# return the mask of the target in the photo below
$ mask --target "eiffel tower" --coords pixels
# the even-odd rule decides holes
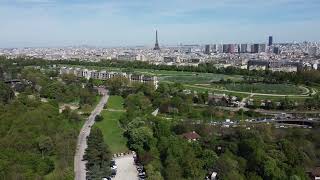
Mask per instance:
[[[160,50],[159,44],[158,41],[158,34],[156,29],[156,41],[155,45],[154,50]]]

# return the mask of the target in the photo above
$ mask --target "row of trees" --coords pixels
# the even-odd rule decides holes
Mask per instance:
[[[108,147],[105,143],[103,139],[103,135],[100,129],[94,126],[91,130],[90,134],[87,139],[88,145],[87,149],[85,151],[84,160],[86,160],[87,179],[94,180],[100,180],[105,177],[107,177],[111,175],[111,171],[110,167],[111,159],[112,156],[110,151]]]

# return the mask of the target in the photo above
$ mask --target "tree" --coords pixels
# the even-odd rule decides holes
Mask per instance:
[[[127,87],[129,83],[129,80],[127,78],[120,76],[116,76],[111,78],[106,81],[106,84],[109,89],[111,95],[121,95],[121,93],[125,87]]]
[[[104,177],[109,176],[111,173],[110,165],[111,161],[111,154],[108,147],[104,142],[102,133],[100,129],[96,127],[93,127],[88,138],[88,146],[86,150],[85,151],[84,160],[87,160],[86,168],[87,170],[87,176],[89,179],[96,180],[100,180]]]
[[[140,128],[136,128],[128,132],[129,134],[129,139],[128,144],[129,142],[129,147],[136,151],[141,152],[145,150],[147,151],[151,149],[152,146],[154,146],[154,141],[153,134],[152,130],[148,127],[138,127]]]
[[[52,141],[50,137],[46,136],[41,136],[37,139],[38,143],[38,147],[41,152],[42,156],[43,159],[45,155],[49,155],[53,152],[53,148],[54,146]]]
[[[138,115],[142,113],[147,113],[145,112],[151,113],[152,108],[151,110],[152,105],[149,99],[142,93],[137,93],[139,94],[132,94],[128,96],[125,100],[125,107],[127,108],[127,112],[129,116],[133,116],[133,117]]]
[[[99,115],[98,114],[95,118],[95,121],[98,122],[102,121],[104,119],[103,116]]]
[[[93,105],[95,103],[96,99],[94,94],[90,93],[91,92],[87,89],[81,89],[80,92],[80,104],[81,104],[85,105],[83,104]]]
[[[14,95],[14,93],[9,86],[4,83],[1,80],[0,82],[0,105],[1,103],[5,104],[9,103],[10,100],[13,99]]]
[[[172,156],[168,156],[166,161],[165,163],[166,167],[164,173],[165,171],[165,179],[171,180],[182,179],[183,173],[183,171],[179,164],[178,165],[176,158],[175,160]]]
[[[146,167],[146,170],[148,177],[149,180],[163,180],[163,178],[160,172],[161,171],[158,171],[154,168],[152,164],[148,164]]]
[[[218,156],[214,151],[210,150],[207,150],[207,149],[203,151],[202,154],[202,158],[201,158],[204,164],[204,168],[207,170],[212,170],[215,165],[216,162],[218,158]]]
[[[277,162],[276,160],[271,158],[267,158],[263,163],[263,177],[266,179],[284,179],[286,176],[284,172],[278,167]]]
[[[77,82],[77,78],[76,75],[72,74],[63,74],[62,76],[61,74],[61,79],[67,84],[69,85],[73,83],[76,83]]]
[[[229,152],[222,154],[217,161],[215,165],[215,168],[220,175],[223,176],[227,175],[230,172],[238,172],[239,168],[239,165],[237,161],[232,157],[233,155]]]

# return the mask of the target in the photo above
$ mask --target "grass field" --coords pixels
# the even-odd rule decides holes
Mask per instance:
[[[186,75],[166,76],[160,76],[160,80],[167,81],[183,83],[196,84],[208,84],[213,82],[217,82],[221,80],[222,79],[226,80],[229,79],[236,82],[240,82],[242,79],[242,77],[240,76],[234,75],[234,76],[219,74],[202,73],[196,74],[197,73],[194,73]]]
[[[123,106],[124,100],[121,96],[110,96],[108,100],[108,101],[107,105],[108,109],[121,110],[123,110]]]
[[[249,92],[257,93],[272,94],[296,94],[296,95],[304,93],[304,89],[301,88],[297,86],[288,84],[267,84],[259,83],[255,83],[253,84],[228,84],[224,85],[225,89],[234,91]]]
[[[238,75],[225,75],[221,74],[205,73],[197,73],[193,72],[177,71],[157,70],[149,69],[134,69],[134,72],[137,73],[148,75],[153,75],[158,77],[163,81],[177,82],[184,83],[197,84],[201,84],[220,81],[222,79],[226,80],[229,79],[233,81],[238,82],[242,81],[242,76]],[[112,71],[121,72],[125,69],[109,67],[105,67],[89,66],[88,69],[103,70],[107,70]],[[71,66],[74,67],[82,67],[80,66]]]
[[[123,100],[124,99],[119,96],[110,96],[108,103],[108,108],[110,108],[114,110],[121,110],[119,111],[115,111],[103,110],[101,114],[104,118],[101,122],[97,122],[95,125],[100,128],[103,134],[105,142],[107,143],[112,153],[118,153],[125,152],[129,149],[126,146],[127,141],[125,137],[123,135],[123,129],[121,129],[119,122],[120,117],[126,112],[122,112],[123,108]]]
[[[187,87],[194,87],[203,88],[209,90],[224,92],[244,93],[247,94],[253,93],[268,94],[289,95],[300,95],[307,94],[309,90],[307,88],[294,85],[286,84],[265,84],[261,83],[249,84],[241,84],[236,83],[232,84],[227,84],[223,85],[219,84],[219,85],[202,84],[196,85],[190,85]]]

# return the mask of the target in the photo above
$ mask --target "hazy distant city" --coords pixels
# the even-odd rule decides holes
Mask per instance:
[[[235,43],[231,44],[194,44],[186,45],[182,44],[175,46],[169,46],[161,45],[156,34],[154,47],[150,46],[124,47],[107,48],[87,46],[80,46],[48,48],[6,48],[0,49],[0,54],[9,58],[25,57],[28,58],[41,58],[49,60],[79,60],[86,61],[115,60],[138,61],[144,61],[156,64],[160,64],[184,66],[188,65],[197,66],[198,64],[208,62],[216,64],[217,67],[225,67],[232,66],[244,69],[261,69],[270,68],[274,71],[285,71],[289,72],[296,71],[301,67],[306,67],[312,69],[318,69],[320,47],[320,43],[314,42],[287,43],[275,42],[273,36],[266,37],[266,42],[239,44]]]

